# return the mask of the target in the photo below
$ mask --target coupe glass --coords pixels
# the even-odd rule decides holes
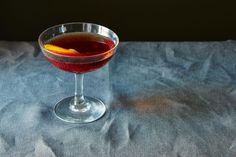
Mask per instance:
[[[62,120],[67,122],[76,123],[85,123],[92,122],[100,118],[105,114],[106,108],[103,102],[99,99],[83,95],[83,77],[84,73],[92,71],[102,67],[110,60],[115,53],[119,40],[118,36],[111,30],[103,26],[95,24],[89,23],[85,23],[75,22],[73,23],[67,23],[54,26],[47,29],[40,34],[38,41],[41,49],[45,57],[56,67],[60,69],[65,71],[74,73],[75,79],[75,91],[74,96],[68,97],[63,99],[56,104],[54,108],[54,112],[57,117]],[[57,36],[67,33],[72,33],[83,32],[91,33],[103,36],[108,38],[113,41],[115,46],[109,50],[100,54],[89,55],[77,56],[68,56],[55,53],[44,48],[44,45]]]

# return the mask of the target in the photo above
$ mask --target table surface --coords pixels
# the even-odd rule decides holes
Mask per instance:
[[[97,97],[106,103],[108,111],[103,118],[93,123],[85,124],[71,124],[63,122],[56,118],[52,112],[55,103],[67,96],[72,96],[74,89],[73,75],[59,70],[46,61],[36,42],[14,42],[0,41],[0,157],[9,157],[93,157],[97,156],[106,157],[215,157],[231,157],[236,156],[236,47],[236,41],[210,42],[124,42],[120,44],[117,53],[110,63],[101,69],[85,75],[84,85],[86,94]]]

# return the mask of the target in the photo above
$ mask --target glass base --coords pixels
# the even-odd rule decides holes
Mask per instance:
[[[54,112],[57,117],[62,120],[66,122],[75,123],[87,123],[95,121],[102,117],[105,114],[106,108],[103,102],[98,99],[90,97],[84,96],[86,102],[89,107],[88,109],[84,110],[75,110],[71,109],[71,103],[74,99],[74,96],[73,96],[62,99],[60,102],[59,101],[56,105],[54,109]]]

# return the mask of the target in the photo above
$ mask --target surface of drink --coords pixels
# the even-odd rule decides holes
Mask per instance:
[[[113,55],[113,49],[115,45],[115,44],[111,39],[98,34],[90,33],[74,32],[76,33],[66,33],[62,35],[57,36],[46,43],[48,44],[60,47],[66,49],[72,49],[76,51],[76,53],[70,54],[63,54],[63,52],[59,53],[58,57],[51,57],[55,55],[45,55],[50,62],[55,66],[65,71],[70,72],[79,73],[83,73],[95,70],[105,65],[110,59]]]

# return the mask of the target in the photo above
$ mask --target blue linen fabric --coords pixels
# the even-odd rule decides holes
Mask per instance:
[[[94,72],[86,74],[84,82],[85,94],[99,98],[106,103],[108,110],[104,117],[95,122],[87,124],[71,124],[60,121],[54,116],[52,111],[55,103],[65,97],[73,95],[74,87],[74,79],[72,74],[58,70],[45,60],[36,42],[16,42],[0,41],[0,157],[93,157],[97,156],[104,157],[221,157],[236,157],[236,41],[210,42],[123,42],[119,46],[116,54],[109,64]]]

